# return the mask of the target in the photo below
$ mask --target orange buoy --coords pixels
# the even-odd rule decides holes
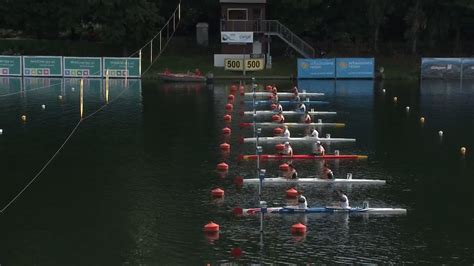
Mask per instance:
[[[228,111],[232,111],[233,109],[233,105],[231,103],[227,103],[229,104],[226,104],[225,109]]]
[[[281,135],[283,133],[283,129],[278,127],[276,128],[274,128],[273,131],[274,135]]]
[[[291,188],[286,191],[286,196],[289,198],[294,198],[298,196],[298,192],[295,188]]]
[[[271,104],[270,108],[271,106],[271,110],[275,110],[277,107],[277,105],[275,104]]]
[[[273,87],[271,85],[267,85],[266,88],[267,91],[272,91]]]
[[[228,96],[228,101],[234,101],[235,97],[234,95],[230,94]]]
[[[297,224],[292,225],[291,229],[291,233],[294,234],[300,234],[298,235],[304,234],[306,233],[307,227],[305,225],[301,223],[297,223]]]
[[[220,146],[220,149],[223,151],[229,151],[230,149],[230,144],[226,143],[222,143]]]
[[[220,163],[217,165],[217,170],[222,171],[227,171],[229,169],[229,165],[224,162]]]
[[[273,115],[272,117],[272,121],[275,122],[280,121],[280,116],[278,115]]]
[[[283,151],[285,147],[285,145],[283,144],[279,144],[275,145],[275,150],[278,151]]]
[[[211,190],[211,194],[213,197],[220,198],[224,196],[224,190],[219,188],[214,188],[216,189]]]
[[[234,184],[239,186],[243,185],[243,177],[239,176],[237,176],[236,178],[235,176],[234,183]]]
[[[204,232],[209,233],[214,233],[219,231],[220,230],[220,226],[217,224],[211,221],[209,223],[204,226]]]
[[[223,119],[225,120],[223,121],[230,122],[231,122],[232,118],[231,115],[227,115],[229,114],[225,115],[224,115]]]
[[[289,165],[285,163],[284,163],[280,165],[279,168],[280,171],[285,171],[283,172],[289,171]]]
[[[228,127],[226,127],[222,129],[222,133],[225,135],[230,135],[231,133],[231,129]]]

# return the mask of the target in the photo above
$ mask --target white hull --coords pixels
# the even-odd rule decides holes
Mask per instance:
[[[296,138],[276,137],[259,137],[259,143],[283,143],[287,141],[291,143],[315,143],[316,141],[320,141],[323,143],[351,143],[356,142],[356,139],[348,138],[322,138],[306,137]],[[254,143],[256,142],[256,138],[251,137],[253,138],[244,138],[243,141],[245,143]]]
[[[309,111],[307,112],[311,115],[324,116],[333,115],[337,115],[337,112],[323,111]],[[279,113],[275,111],[263,110],[259,110],[261,111],[256,111],[256,115],[259,116],[268,116],[277,114]],[[287,116],[290,115],[304,115],[304,113],[303,112],[293,111],[283,111],[282,114]],[[246,111],[245,110],[244,115],[249,116],[251,116],[255,113],[252,111]]]
[[[248,92],[244,94],[247,97],[253,97],[254,95],[257,97],[268,97],[274,94],[270,92],[255,92],[255,94],[252,92]],[[303,92],[299,92],[298,94],[301,98],[306,97],[317,97],[324,96],[324,93],[317,93]],[[279,92],[277,93],[278,97],[286,97],[284,98],[294,97],[295,95],[294,93],[286,92]]]
[[[386,180],[362,179],[335,179],[331,180],[329,179],[311,178],[307,178],[289,179],[281,177],[275,178],[266,178],[263,180],[263,184],[313,184],[317,185],[334,184],[367,184],[382,185],[386,184]],[[243,183],[251,185],[254,184],[259,184],[260,180],[257,178],[250,179],[243,179]]]

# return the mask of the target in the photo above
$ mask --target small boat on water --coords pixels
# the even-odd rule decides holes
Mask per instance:
[[[193,73],[185,74],[187,73],[168,73],[164,72],[162,73],[158,73],[158,75],[161,79],[165,81],[176,82],[206,82],[206,77],[201,75],[197,75]]]
[[[366,159],[369,157],[365,155],[345,155],[329,154],[323,155],[301,154],[295,154],[291,156],[290,155],[268,154],[259,154],[260,160],[289,160],[293,159],[308,160],[315,160],[319,159],[326,160],[351,159]],[[253,160],[257,159],[257,155],[239,155],[236,160]]]
[[[408,210],[401,208],[371,208],[367,206],[361,207],[352,207],[347,209],[330,207],[315,207],[311,208],[303,209],[284,207],[272,207],[242,208],[237,207],[233,209],[233,213],[238,216],[249,216],[254,215],[259,213],[276,214],[298,214],[321,213],[363,213],[385,215],[406,215]]]

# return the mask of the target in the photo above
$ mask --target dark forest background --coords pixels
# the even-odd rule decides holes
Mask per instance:
[[[283,23],[318,49],[342,49],[362,51],[378,54],[390,54],[399,53],[416,54],[443,53],[460,55],[472,53],[474,41],[474,0],[267,0],[267,19],[276,19]],[[119,44],[130,48],[139,46],[147,41],[157,32],[177,6],[178,0],[2,0],[0,7],[0,38],[64,39],[69,40],[84,40]],[[182,0],[183,19],[178,35],[194,35],[196,22],[208,22],[210,26],[210,35],[217,37],[219,30],[220,9],[218,0]]]

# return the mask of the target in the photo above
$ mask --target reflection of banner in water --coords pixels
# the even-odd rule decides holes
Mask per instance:
[[[461,58],[422,58],[421,67],[421,78],[433,78],[454,79],[461,79],[462,63]]]

